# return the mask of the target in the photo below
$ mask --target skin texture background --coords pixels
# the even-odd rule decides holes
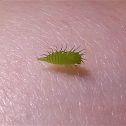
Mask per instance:
[[[0,2],[0,121],[0,125],[44,125],[119,125],[126,125],[126,47],[126,7],[126,2],[56,2]],[[37,60],[37,58],[47,51],[52,45],[56,45],[60,49],[62,43],[65,47],[66,42],[70,50],[74,45],[77,47],[81,45],[81,49],[86,49],[86,57],[87,61],[79,67],[80,75],[62,72],[54,72],[45,68],[49,66],[49,64]]]

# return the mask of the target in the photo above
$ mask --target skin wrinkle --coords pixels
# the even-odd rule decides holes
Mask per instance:
[[[50,22],[46,20],[44,21],[50,24],[55,27],[59,28],[59,29],[63,30],[61,26],[63,25],[64,28],[64,23],[60,23],[59,21],[60,25],[59,26],[61,27],[57,27],[57,24],[55,25]],[[53,19],[52,15],[50,15],[46,13],[44,13],[48,15],[46,16],[50,16],[50,19],[52,17]],[[59,20],[58,18],[57,20]]]

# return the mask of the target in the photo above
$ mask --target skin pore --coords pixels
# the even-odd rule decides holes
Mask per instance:
[[[0,7],[0,81],[0,125],[76,125],[126,125],[126,76],[126,21],[125,23],[126,17],[126,2],[83,2],[78,2],[1,2]],[[74,44],[77,47],[81,45],[81,49],[85,49],[86,53],[86,59],[85,64],[82,63],[81,67],[78,67],[81,75],[62,72],[54,72],[44,68],[48,67],[48,63],[36,60],[37,58],[47,51],[52,45],[57,46],[59,50],[61,48],[61,44],[68,45],[68,50],[72,48]]]

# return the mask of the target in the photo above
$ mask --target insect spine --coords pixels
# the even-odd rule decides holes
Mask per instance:
[[[63,46],[62,46],[60,51],[57,50],[59,49],[55,46],[56,47],[56,51],[55,51],[51,48],[49,49],[53,50],[51,52],[47,51],[48,52],[48,56],[47,54],[42,54],[46,56],[45,57],[39,58],[38,59],[38,60],[45,61],[49,63],[61,65],[67,65],[65,66],[69,65],[73,65],[72,64],[74,65],[81,64],[82,61],[84,64],[83,60],[86,60],[82,58],[82,55],[85,55],[85,51],[84,53],[79,53],[83,51],[84,50],[81,50],[77,52],[76,51],[80,46],[78,48],[74,49],[75,45],[73,47],[70,51],[66,51],[67,47],[67,44],[66,47],[64,50],[62,50]]]

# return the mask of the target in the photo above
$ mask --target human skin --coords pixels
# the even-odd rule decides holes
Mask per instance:
[[[1,2],[0,5],[0,125],[53,125],[126,125],[126,7],[126,2]],[[59,72],[49,68],[49,64],[38,60],[36,60],[52,46],[50,45],[56,45],[60,50],[61,44],[65,46],[67,42],[68,50],[72,48],[74,44],[77,47],[81,45],[81,49],[85,48],[86,54],[85,56],[86,60],[84,65],[82,62],[81,67],[78,67],[78,72],[71,73],[67,72]]]

